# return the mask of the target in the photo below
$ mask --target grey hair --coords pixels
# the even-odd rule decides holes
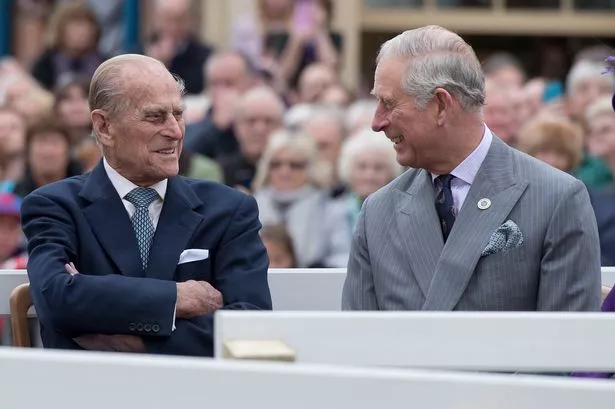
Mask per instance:
[[[401,85],[405,92],[416,100],[418,108],[425,108],[434,95],[435,88],[443,88],[453,95],[465,111],[479,111],[485,101],[484,76],[480,63],[473,50],[460,36],[439,26],[431,25],[424,27],[406,31],[384,43],[381,48],[377,58],[377,63],[386,58],[392,57],[406,59],[408,63]]]
[[[279,113],[281,122],[283,119],[286,108],[283,101],[273,88],[265,85],[258,85],[247,90],[240,98],[234,112],[235,119],[241,118],[245,113],[247,104],[252,101],[256,101],[261,103],[266,102],[271,102],[275,104],[275,106]]]
[[[609,73],[605,74],[605,64],[603,63],[590,60],[580,60],[574,64],[570,70],[566,79],[566,92],[570,95],[577,87],[583,81],[590,79],[603,79],[611,83],[612,88],[615,89],[615,75]]]
[[[309,115],[306,119],[302,126],[304,128],[308,126],[310,122],[325,119],[323,120],[329,121],[336,124],[339,128],[340,134],[342,135],[342,139],[344,139],[347,133],[347,131],[345,123],[344,110],[338,107],[327,105],[313,105],[313,109],[309,113]]]
[[[90,86],[88,101],[89,107],[91,111],[98,109],[102,110],[113,116],[127,109],[130,105],[131,100],[130,96],[125,94],[123,79],[121,74],[126,64],[131,62],[138,63],[154,62],[159,64],[164,67],[162,63],[152,58],[141,55],[133,54],[124,54],[110,59],[102,63],[97,69],[93,75]],[[185,94],[185,82],[177,75],[171,74],[176,81],[179,94],[182,96]]]

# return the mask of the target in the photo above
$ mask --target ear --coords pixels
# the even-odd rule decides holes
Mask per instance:
[[[446,90],[442,88],[437,88],[434,92],[434,101],[436,105],[436,118],[438,126],[443,126],[446,119],[448,115],[450,115],[453,104],[453,99],[450,93]]]
[[[113,146],[114,140],[109,130],[110,124],[108,115],[105,111],[98,109],[91,111],[91,118],[93,130],[97,136],[98,140],[104,147],[108,147]]]

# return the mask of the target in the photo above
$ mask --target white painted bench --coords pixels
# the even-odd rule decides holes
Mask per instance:
[[[292,350],[296,362],[369,366],[406,367],[457,370],[528,372],[567,372],[580,371],[615,372],[615,355],[612,350],[615,331],[615,314],[595,313],[513,313],[469,312],[291,312],[227,311],[219,310],[215,318],[215,354],[218,359],[238,357],[230,347],[248,345],[253,341],[271,340],[280,341]],[[243,358],[257,357],[259,351],[257,342],[253,354]]]
[[[437,409],[590,409],[612,409],[615,392],[615,382],[491,374],[445,373],[430,371],[365,368],[346,368],[327,365],[216,361],[207,359],[65,351],[1,348],[0,353],[0,373],[2,408],[54,408],[75,409],[144,408],[152,409],[187,408],[203,406],[230,409],[289,409],[339,408],[370,409],[379,407]]]

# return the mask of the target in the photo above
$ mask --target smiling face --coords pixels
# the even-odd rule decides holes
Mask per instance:
[[[393,142],[397,155],[397,161],[402,165],[417,168],[427,168],[437,148],[436,144],[438,140],[437,111],[435,104],[431,102],[423,109],[417,106],[415,100],[404,92],[401,86],[403,75],[407,66],[406,60],[390,57],[380,61],[376,69],[374,87],[374,94],[378,100],[377,109],[372,122],[372,129],[377,132],[383,131],[387,137]]]
[[[155,63],[124,66],[121,84],[124,93],[117,98],[129,98],[128,108],[114,115],[100,110],[93,111],[92,116],[94,127],[104,148],[105,156],[112,167],[129,180],[140,186],[148,186],[178,174],[179,168],[178,160],[181,153],[185,129],[182,100],[175,80],[163,66]]]

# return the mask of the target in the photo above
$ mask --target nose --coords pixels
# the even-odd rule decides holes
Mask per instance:
[[[167,137],[176,140],[180,140],[183,138],[185,131],[185,125],[183,120],[183,116],[178,118],[173,115],[169,115],[169,119],[167,121],[167,125],[164,134]]]
[[[382,131],[388,126],[389,122],[382,108],[380,103],[379,102],[375,113],[373,118],[371,126],[373,131],[378,132]]]

